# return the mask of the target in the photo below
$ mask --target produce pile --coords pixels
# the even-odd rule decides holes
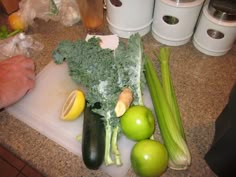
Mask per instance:
[[[64,41],[59,44],[53,55],[56,63],[62,63],[65,59],[69,67],[71,77],[76,83],[81,84],[87,88],[86,98],[88,105],[93,107],[94,105],[99,103],[99,109],[95,108],[91,110],[102,116],[104,120],[106,133],[105,161],[106,166],[114,163],[110,155],[110,145],[112,145],[112,149],[115,149],[116,164],[120,165],[120,158],[117,146],[116,136],[119,136],[120,128],[119,120],[116,116],[114,109],[116,105],[117,99],[120,93],[124,88],[128,88],[132,89],[134,99],[132,104],[143,104],[142,95],[142,90],[144,86],[143,61],[141,39],[138,35],[131,37],[127,48],[122,42],[115,51],[108,49],[102,49],[99,44],[101,39],[95,37],[87,41],[79,40],[75,42],[68,41]]]
[[[73,80],[86,88],[85,96],[87,105],[85,109],[83,130],[82,149],[83,160],[86,166],[91,169],[98,169],[103,162],[106,165],[122,165],[122,161],[117,143],[122,133],[130,139],[138,142],[131,151],[131,161],[134,171],[141,176],[159,176],[166,170],[168,162],[170,168],[177,169],[186,169],[191,160],[189,151],[186,142],[176,99],[175,99],[173,86],[171,82],[170,73],[168,69],[168,55],[169,51],[161,50],[162,52],[158,58],[165,58],[163,69],[164,67],[163,87],[157,78],[153,65],[148,57],[144,56],[142,40],[139,34],[135,34],[130,37],[127,44],[121,41],[115,50],[100,48],[100,38],[93,37],[87,41],[81,40],[73,41],[62,41],[53,52],[53,56],[55,63],[60,64],[66,61],[69,68],[69,73]],[[153,134],[155,130],[155,121],[151,111],[144,105],[142,92],[146,83],[146,78],[149,87],[162,136],[164,145],[153,139]],[[139,151],[140,147],[143,151],[143,158],[148,155],[152,161],[148,162],[140,159]],[[145,152],[144,146],[150,147]]]

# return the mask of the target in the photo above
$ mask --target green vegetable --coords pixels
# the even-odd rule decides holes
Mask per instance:
[[[120,43],[118,47],[114,52],[115,62],[117,63],[118,69],[119,80],[118,83],[121,87],[125,86],[130,87],[134,95],[133,105],[143,105],[143,96],[142,92],[145,86],[146,80],[145,82],[144,70],[143,49],[141,38],[138,34],[134,34],[136,35],[131,36],[128,42],[128,43],[127,47],[124,43]]]
[[[75,42],[67,41],[62,41],[54,51],[53,56],[55,63],[59,64],[66,60],[69,70],[70,75],[75,82],[86,87],[87,91],[86,96],[89,106],[92,106],[99,102],[101,106],[99,109],[94,108],[92,111],[102,116],[102,120],[104,121],[106,134],[105,139],[105,158],[104,156],[105,165],[109,165],[114,163],[117,165],[121,165],[121,161],[117,141],[121,132],[120,127],[120,121],[116,116],[114,110],[118,96],[123,89],[123,88],[127,87],[131,88],[134,94],[135,100],[140,100],[143,85],[143,81],[145,78],[143,74],[142,57],[141,37],[137,34],[130,37],[127,47],[124,43],[120,43],[118,48],[115,52],[109,49],[102,49],[99,44],[101,39],[93,37],[87,41],[79,40]],[[113,156],[110,155],[112,150]],[[136,102],[142,102],[141,100]]]
[[[174,90],[172,82],[171,75],[169,67],[170,49],[171,48],[165,47],[161,48],[160,47],[160,52],[159,56],[156,52],[155,54],[158,59],[160,63],[162,80],[162,83],[165,94],[166,97],[171,110],[173,114],[174,119],[178,129],[184,139],[185,139],[185,135],[184,130],[182,123],[181,116],[180,114],[178,105]]]
[[[8,31],[6,26],[1,26],[0,29],[0,39],[4,39],[7,38],[8,34]]]
[[[179,128],[183,126],[178,126],[176,122],[179,121],[178,124],[181,125],[181,120],[174,119],[174,113],[168,101],[166,94],[172,94],[174,92],[168,93],[164,93],[171,91],[163,88],[155,70],[155,68],[150,58],[146,57],[145,70],[145,74],[147,82],[150,92],[158,122],[162,137],[163,140],[168,152],[169,156],[169,164],[170,168],[175,169],[181,170],[182,169],[186,169],[191,162],[191,158],[189,150],[187,144],[183,135],[183,129],[181,132]],[[169,83],[170,78],[169,68],[164,68],[164,73],[162,67],[161,75],[165,74],[165,76],[162,78],[166,80],[161,82]],[[160,56],[162,58],[169,55],[169,50],[165,49],[161,49]],[[173,100],[173,95],[169,101]],[[164,61],[168,64],[168,60]],[[169,67],[167,66],[165,65],[165,67]]]
[[[103,162],[104,158],[105,148],[105,128],[103,122],[100,118],[101,116],[91,111],[90,107],[86,106],[84,113],[83,129],[82,146],[82,155],[84,163],[85,164],[87,168],[95,170],[99,168]]]
[[[49,15],[58,15],[59,11],[55,2],[53,1],[55,0],[50,0],[49,4],[50,8],[50,12]]]
[[[3,24],[0,28],[0,40],[5,39],[9,37],[13,36],[18,33],[22,31],[23,30],[16,30],[10,33],[8,31],[6,26],[4,25]]]

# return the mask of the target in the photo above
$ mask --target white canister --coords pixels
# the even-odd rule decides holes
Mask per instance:
[[[151,27],[153,15],[154,4],[155,0],[106,0],[107,14],[107,18],[109,30],[113,33],[118,35],[120,37],[125,38],[129,38],[131,34],[138,33],[142,36],[143,36],[148,33],[151,29]]]
[[[219,16],[219,12],[217,16],[213,15],[218,13],[214,13],[212,12],[216,10],[213,8],[208,8],[208,5],[205,5],[196,29],[193,39],[193,43],[196,48],[203,53],[212,56],[221,56],[225,54],[231,49],[236,38],[236,18],[235,14],[233,19],[232,17],[226,15],[226,13],[222,13],[222,16]],[[230,17],[230,19],[226,18]]]
[[[190,40],[193,34],[195,26],[201,10],[204,0],[177,0],[179,1],[171,0],[156,0],[152,27],[152,34],[155,39],[160,42],[167,45],[173,46],[177,46],[185,44]]]

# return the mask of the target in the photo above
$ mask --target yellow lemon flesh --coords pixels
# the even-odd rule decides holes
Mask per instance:
[[[75,90],[73,91],[72,91],[66,100],[63,107],[61,117],[62,120],[74,120],[78,118],[84,110],[85,106],[85,98],[84,93],[80,90]]]
[[[10,15],[9,14],[8,21],[8,22],[12,30],[23,30],[25,29],[25,25],[24,22],[19,13],[15,12],[13,13]]]

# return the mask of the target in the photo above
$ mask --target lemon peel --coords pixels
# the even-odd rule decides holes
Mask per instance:
[[[84,93],[80,90],[75,90],[70,93],[65,102],[62,109],[61,118],[63,120],[74,120],[78,118],[84,110],[85,106],[85,97]]]

